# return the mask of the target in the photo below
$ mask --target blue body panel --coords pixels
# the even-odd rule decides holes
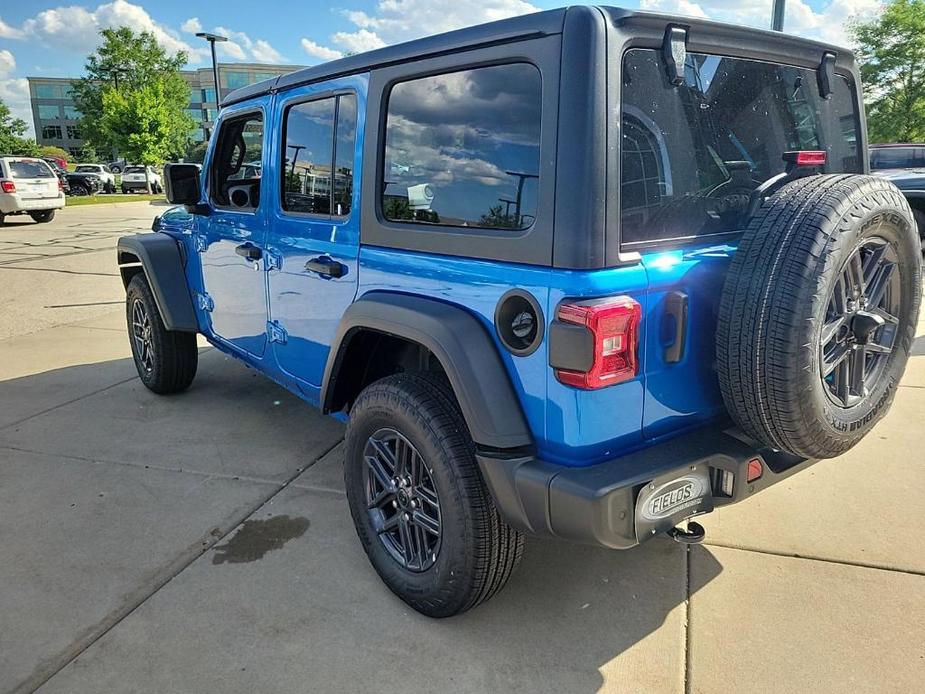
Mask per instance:
[[[280,188],[281,116],[287,104],[331,91],[356,93],[358,108],[354,181],[361,178],[367,74],[328,81],[237,105],[222,112],[221,120],[258,105],[264,110],[265,136],[261,204],[255,213],[214,210],[207,216],[192,216],[175,209],[164,215],[160,227],[186,245],[188,282],[202,333],[219,349],[248,363],[312,404],[318,404],[323,373],[341,317],[349,304],[366,293],[384,291],[418,295],[460,306],[476,317],[492,337],[519,399],[540,459],[571,467],[593,465],[649,445],[723,414],[713,363],[716,307],[733,246],[696,246],[677,251],[644,253],[639,264],[601,270],[573,270],[448,256],[360,245],[360,184],[354,184],[352,212],[348,218],[319,219],[284,213],[277,192]],[[562,300],[627,295],[642,305],[638,376],[629,381],[591,392],[560,384],[548,362],[548,336],[530,356],[515,356],[503,348],[492,323],[499,298],[513,286],[531,293],[544,311],[547,328]],[[672,336],[665,326],[665,294],[680,290],[689,296],[690,316],[684,358],[677,364],[665,363],[664,350]],[[305,271],[305,260],[326,254],[346,266],[345,276],[331,280]],[[234,254],[235,246],[248,240],[266,251],[258,266]],[[268,342],[268,321],[285,330],[285,341]],[[205,293],[215,302],[211,310],[196,296]],[[203,169],[208,172],[214,146],[214,137]],[[202,199],[208,199],[207,181]]]

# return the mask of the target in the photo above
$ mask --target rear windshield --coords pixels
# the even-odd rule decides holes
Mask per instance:
[[[143,167],[128,167],[124,169],[124,173],[129,174],[144,173],[145,171]]]
[[[785,170],[782,154],[795,150],[826,150],[828,159],[823,172],[860,172],[855,101],[852,90],[845,78],[835,78],[831,99],[820,98],[815,71],[788,66],[703,54],[687,54],[683,85],[670,85],[659,50],[637,49],[626,52],[624,59],[622,102],[621,206],[622,244],[628,245],[688,239],[738,231],[742,227],[750,193],[763,182]]]
[[[870,163],[871,169],[902,169],[921,168],[925,167],[925,147],[887,147],[882,148],[870,148]]]
[[[88,172],[93,173],[101,171],[101,167],[97,166],[84,165],[76,167],[75,172]]]
[[[18,160],[8,161],[11,177],[16,178],[51,178],[56,176],[45,162],[38,161]]]

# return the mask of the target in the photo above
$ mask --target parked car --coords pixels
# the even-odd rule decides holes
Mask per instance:
[[[94,173],[75,172],[67,173],[66,176],[70,190],[69,195],[83,196],[97,194],[103,191],[104,185],[103,179],[98,175]]]
[[[157,394],[188,388],[197,370],[197,334],[347,424],[343,466],[347,499],[360,543],[383,582],[414,609],[438,618],[462,612],[488,599],[508,582],[530,533],[624,549],[664,534],[685,544],[703,541],[704,530],[691,518],[742,500],[858,443],[889,409],[911,350],[923,288],[913,216],[900,191],[888,180],[867,175],[859,74],[851,52],[791,35],[620,9],[580,6],[523,16],[354,55],[240,89],[224,98],[205,165],[170,164],[165,174],[168,200],[184,208],[161,216],[154,233],[125,236],[117,246],[135,367],[143,384]],[[826,142],[826,149],[793,151],[791,142]],[[244,169],[261,161],[259,178]]]
[[[91,173],[96,175],[101,179],[103,192],[108,193],[115,193],[116,189],[116,182],[114,173],[109,169],[108,165],[102,164],[80,164],[75,169],[75,173]]]
[[[0,156],[0,226],[4,223],[5,217],[13,215],[27,214],[39,223],[49,222],[54,218],[56,210],[65,207],[65,197],[62,185],[52,168],[43,160],[38,158]]]
[[[127,165],[126,159],[119,159],[106,164],[112,173],[117,174],[121,174]]]
[[[920,169],[925,169],[925,144],[907,143],[899,143],[897,144],[876,144],[869,147],[870,164],[871,170],[878,173],[882,171]]]
[[[148,188],[148,179],[150,182],[152,193],[159,193],[163,192],[162,180],[160,176],[152,167],[134,166],[127,166],[124,170],[121,181],[121,189],[123,194],[135,191],[142,191],[146,192]],[[147,181],[145,172],[147,167]]]
[[[42,158],[43,160],[55,167],[63,170],[67,170],[67,160],[61,157],[47,156]]]
[[[67,176],[68,172],[66,168],[60,167],[55,161],[50,161],[46,158],[44,159],[56,175],[61,183],[63,192],[67,195],[69,192],[69,184],[67,180]]]

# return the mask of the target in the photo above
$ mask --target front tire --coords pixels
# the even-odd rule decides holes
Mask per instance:
[[[506,584],[523,553],[523,535],[502,522],[474,458],[474,446],[451,389],[443,376],[423,374],[397,374],[373,383],[362,392],[353,406],[347,432],[344,476],[349,505],[358,536],[375,570],[392,592],[420,613],[433,617],[445,617],[461,613],[489,599]]]
[[[195,376],[198,364],[198,352],[195,333],[166,330],[144,273],[134,275],[128,286],[126,296],[126,317],[133,358],[139,377],[147,388],[158,394],[168,394],[180,392],[189,387]]]
[[[29,214],[36,223],[45,223],[49,222],[53,220],[55,216],[55,210],[46,210],[48,211],[32,212]]]

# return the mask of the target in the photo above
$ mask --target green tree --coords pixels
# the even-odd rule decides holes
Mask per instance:
[[[857,46],[857,54],[864,84],[870,142],[913,142],[925,140],[925,0],[892,0],[876,18],[867,22],[855,22],[849,26],[849,31]]]
[[[0,154],[7,154],[21,156],[39,156],[39,149],[34,139],[24,137],[28,127],[26,122],[22,119],[13,117],[9,109],[1,99],[0,101]]]
[[[110,89],[103,92],[101,126],[110,134],[111,140],[120,152],[130,161],[145,165],[146,185],[150,194],[151,188],[147,167],[162,163],[176,152],[176,134],[181,132],[188,133],[193,127],[192,119],[181,109],[177,109],[167,86],[162,80],[154,79],[149,84],[131,89]]]
[[[99,163],[99,157],[95,148],[88,142],[86,142],[80,152],[77,158],[79,163]]]
[[[157,42],[153,34],[146,32],[136,33],[126,27],[115,29],[108,28],[100,31],[104,43],[94,52],[89,55],[85,64],[85,76],[72,84],[74,101],[82,115],[81,129],[85,139],[99,152],[112,152],[118,148],[126,133],[110,129],[114,118],[104,112],[104,96],[111,92],[126,94],[148,88],[154,88],[166,122],[157,129],[163,141],[165,156],[181,156],[185,149],[188,136],[194,123],[184,111],[189,105],[190,89],[179,71],[187,63],[187,56],[183,51],[170,55]],[[109,104],[118,101],[111,98]],[[120,156],[128,152],[119,151]]]
[[[60,147],[49,145],[44,145],[39,147],[40,155],[44,157],[52,157],[64,159],[65,161],[69,161],[71,157],[68,151]]]

